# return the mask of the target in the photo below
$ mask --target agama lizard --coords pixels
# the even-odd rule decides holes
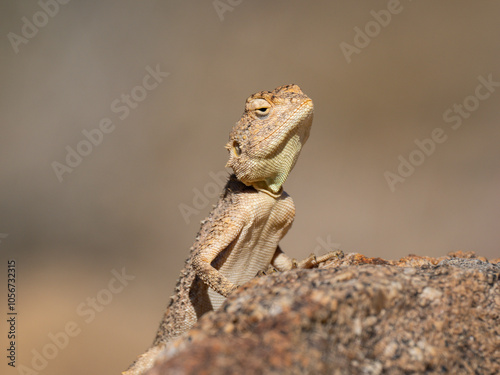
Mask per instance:
[[[285,255],[278,245],[291,226],[295,215],[294,203],[282,186],[296,162],[301,150],[309,135],[313,117],[313,104],[311,99],[303,93],[296,84],[278,87],[272,91],[259,92],[247,98],[244,113],[232,130],[226,147],[229,151],[229,160],[226,166],[234,171],[223,190],[216,206],[204,221],[178,280],[175,292],[165,312],[152,347],[135,362],[125,375],[142,374],[153,365],[156,356],[167,343],[190,329],[202,315],[209,311],[218,309],[227,297],[240,286],[271,266],[280,271],[296,268],[310,268],[336,255],[331,252],[317,259],[313,254],[299,263]]]

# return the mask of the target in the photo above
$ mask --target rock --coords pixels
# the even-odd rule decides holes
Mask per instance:
[[[231,295],[219,311],[206,314],[188,334],[168,345],[149,375],[172,374],[414,374],[422,373],[471,374],[500,374],[500,267],[497,260],[490,262],[471,253],[458,252],[441,258],[410,256],[397,261],[389,261],[378,258],[368,258],[358,254],[349,254],[340,259],[328,262],[313,270],[297,270],[256,278]]]

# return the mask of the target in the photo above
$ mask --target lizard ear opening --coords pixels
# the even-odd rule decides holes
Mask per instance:
[[[232,148],[233,152],[236,156],[240,156],[241,154],[241,149],[239,143],[237,141],[233,141],[232,144]]]

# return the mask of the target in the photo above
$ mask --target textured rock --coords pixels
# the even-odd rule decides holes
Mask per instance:
[[[348,254],[344,258],[328,262],[313,270],[295,270],[254,279],[231,296],[219,311],[206,314],[188,334],[168,346],[150,374],[369,374],[451,373],[456,374],[500,374],[500,267],[497,260],[490,262],[471,253],[459,253],[440,258],[409,256],[398,261],[388,261],[377,258],[367,258],[358,254]]]

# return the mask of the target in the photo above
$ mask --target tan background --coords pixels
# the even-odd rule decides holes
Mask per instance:
[[[322,242],[338,244],[344,251],[395,259],[411,253],[438,256],[454,250],[473,250],[489,258],[499,257],[500,182],[499,125],[500,87],[456,130],[442,120],[444,111],[474,94],[480,75],[500,83],[500,3],[495,1],[401,1],[402,10],[348,64],[339,46],[343,42],[354,44],[355,27],[364,28],[373,18],[369,11],[387,9],[387,1],[244,1],[219,17],[211,1],[132,1],[68,2],[16,54],[7,36],[10,31],[21,35],[22,17],[32,18],[40,9],[36,2],[5,1],[1,3],[0,138],[0,223],[1,285],[5,284],[7,258],[18,260],[18,322],[17,363],[32,368],[33,349],[41,352],[50,342],[49,333],[58,333],[72,320],[81,330],[39,373],[52,374],[116,374],[149,345],[190,246],[209,205],[185,222],[178,206],[193,206],[194,189],[202,190],[213,182],[208,173],[222,171],[227,155],[223,147],[248,94],[295,82],[315,101],[316,113],[311,137],[285,186],[297,205],[297,220],[281,247],[298,259],[314,251],[323,254]],[[84,137],[81,130],[94,128],[108,116],[117,128],[59,183],[50,163],[64,161],[67,145],[74,148]],[[414,140],[428,138],[437,126],[449,137],[392,193],[384,177],[384,171],[397,172],[399,154],[406,158],[416,148]],[[147,66],[156,67],[171,74],[122,120],[110,109],[110,103],[142,82]],[[113,270],[122,270],[136,277],[101,310],[89,324],[75,308],[88,299],[104,295]],[[4,313],[0,333],[2,349],[7,346]],[[1,358],[2,373],[17,374]],[[0,303],[4,312],[8,303],[3,292]]]

